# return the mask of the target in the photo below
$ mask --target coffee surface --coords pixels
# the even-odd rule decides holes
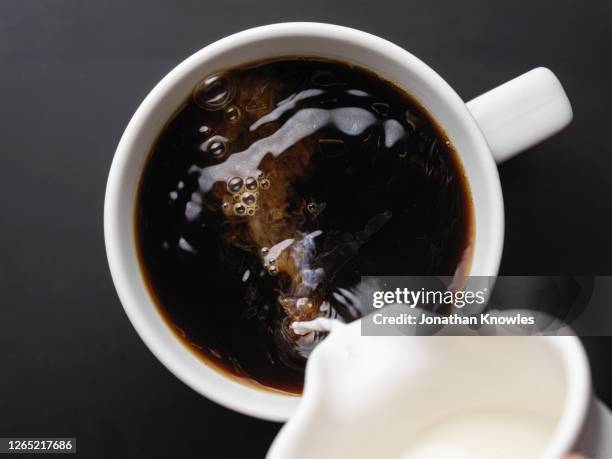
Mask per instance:
[[[145,167],[137,197],[136,234],[142,270],[162,315],[186,344],[209,363],[237,377],[268,388],[297,393],[301,391],[305,361],[322,334],[295,335],[290,326],[293,321],[333,316],[349,322],[360,316],[359,296],[361,276],[390,275],[451,275],[468,267],[472,232],[471,197],[458,159],[445,135],[422,107],[400,88],[366,70],[345,63],[303,58],[296,58],[256,63],[205,77],[158,136]]]

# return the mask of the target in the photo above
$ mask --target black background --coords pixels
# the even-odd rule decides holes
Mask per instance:
[[[183,385],[156,360],[133,331],[116,296],[107,267],[103,243],[102,216],[105,182],[116,144],[136,107],[155,83],[184,58],[220,37],[253,26],[289,20],[325,21],[355,27],[384,37],[411,51],[437,70],[466,100],[538,65],[548,66],[559,76],[574,105],[575,120],[564,133],[501,166],[507,221],[505,250],[501,270],[503,274],[612,274],[612,190],[612,128],[610,122],[612,67],[612,2],[606,1],[514,0],[412,1],[312,0],[296,3],[281,0],[165,1],[20,1],[0,0],[0,436],[76,436],[81,458],[262,457],[280,425],[248,418],[215,405]],[[612,402],[612,338],[590,338],[585,341],[593,369],[596,391],[608,404]]]

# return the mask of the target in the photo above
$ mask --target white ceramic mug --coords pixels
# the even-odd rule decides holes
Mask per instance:
[[[128,317],[147,346],[170,371],[195,390],[228,408],[263,419],[284,421],[293,413],[299,401],[298,397],[265,391],[237,382],[206,365],[179,341],[161,317],[148,293],[138,263],[134,233],[134,209],[139,178],[150,150],[159,132],[199,81],[212,72],[258,60],[285,56],[308,55],[348,61],[369,69],[404,88],[420,102],[444,129],[460,156],[472,193],[475,217],[474,249],[470,273],[474,275],[496,275],[501,258],[504,227],[504,211],[500,184],[496,163],[512,156],[561,130],[572,118],[571,106],[557,78],[546,68],[535,69],[489,92],[466,104],[437,73],[410,53],[383,39],[357,30],[333,25],[313,23],[284,23],[250,29],[215,42],[186,59],[159,82],[140,105],[123,134],[111,166],[105,198],[104,227],[107,255],[113,280]]]
[[[564,459],[570,451],[582,451],[590,459],[608,459],[612,457],[612,414],[602,403],[592,397],[589,365],[581,343],[575,336],[362,336],[359,321],[348,325],[336,324],[331,334],[311,353],[306,370],[306,383],[302,401],[293,416],[282,428],[268,452],[267,459],[370,459],[473,459],[510,458]]]

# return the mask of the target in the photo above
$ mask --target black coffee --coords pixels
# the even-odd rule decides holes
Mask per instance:
[[[458,160],[443,132],[417,102],[397,86],[364,69],[343,63],[302,57],[253,64],[209,76],[198,85],[161,132],[143,172],[137,201],[136,230],[142,269],[162,314],[185,342],[205,360],[235,376],[273,389],[300,393],[306,356],[322,337],[318,332],[298,337],[289,326],[293,321],[325,316],[353,320],[361,314],[346,297],[364,275],[450,275],[468,266],[472,227],[471,196]]]

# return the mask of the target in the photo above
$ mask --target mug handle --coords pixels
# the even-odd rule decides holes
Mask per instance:
[[[560,82],[553,72],[546,68],[538,67],[483,94],[468,102],[467,106],[485,136],[496,163],[500,163],[512,157],[559,132],[571,122],[573,115],[571,104]]]
[[[581,435],[576,446],[576,452],[582,454],[589,459],[607,459],[612,458],[612,413],[609,408],[596,398],[592,398],[588,416]]]

